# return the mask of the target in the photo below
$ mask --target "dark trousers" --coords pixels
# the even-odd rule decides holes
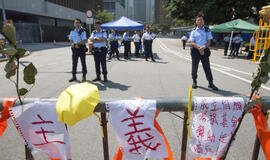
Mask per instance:
[[[209,56],[205,54],[206,55],[201,55],[199,51],[196,49],[192,47],[191,49],[192,65],[192,79],[196,81],[197,77],[198,66],[200,61],[201,61],[206,77],[210,84],[211,82],[212,84],[213,79],[210,66],[209,57]]]
[[[183,49],[185,49],[186,44],[186,40],[182,40],[183,45]]]
[[[72,73],[73,75],[77,74],[77,69],[78,59],[80,58],[82,66],[82,71],[83,75],[86,75],[87,71],[86,62],[85,63],[86,56],[85,52],[78,49],[73,48],[72,51]]]
[[[100,68],[100,64],[102,68],[102,71],[103,75],[107,75],[106,57],[107,48],[106,50],[105,46],[102,50],[101,48],[101,51],[100,51],[96,49],[94,51],[94,59],[95,63],[96,75],[99,76],[100,76],[101,73]]]
[[[118,42],[114,41],[110,43],[111,48],[109,56],[111,58],[114,53],[116,53],[116,57],[119,58],[118,44]]]
[[[126,58],[127,59],[130,55],[131,57],[131,42],[129,41],[125,41],[123,42],[124,44],[124,58]]]
[[[147,60],[150,56],[152,60],[153,59],[155,58],[153,58],[152,47],[152,40],[146,40],[145,39],[144,44],[145,57]]]
[[[225,42],[224,49],[224,55],[226,56],[228,51],[229,43],[230,42]]]
[[[142,43],[138,42],[133,43],[135,44],[135,56],[138,56],[139,55],[140,45]]]
[[[241,43],[234,43],[234,45],[232,55],[237,56],[238,56],[239,50]]]

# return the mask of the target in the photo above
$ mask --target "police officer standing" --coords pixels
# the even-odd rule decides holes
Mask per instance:
[[[183,46],[184,51],[185,49],[186,43],[188,39],[185,33],[181,38]]]
[[[129,54],[131,58],[131,36],[129,35],[129,31],[126,31],[123,35],[124,50],[124,58],[127,59],[129,58]]]
[[[139,56],[139,52],[141,43],[140,31],[136,31],[136,33],[137,34],[133,35],[132,39],[134,43],[135,47],[135,56],[138,57]]]
[[[109,60],[111,60],[113,54],[116,53],[116,56],[118,60],[120,60],[119,58],[118,43],[119,38],[116,34],[115,30],[111,30],[111,34],[109,35],[109,39],[111,48],[109,56]]]
[[[232,51],[231,56],[238,56],[240,45],[241,47],[241,42],[244,40],[241,38],[241,34],[239,33],[237,34],[236,35],[233,39],[234,46],[233,49],[233,53]]]
[[[145,56],[146,61],[148,61],[148,58],[151,57],[152,61],[155,62],[152,51],[152,44],[155,37],[155,35],[150,32],[150,26],[147,26],[146,28],[146,32],[143,34],[142,39],[144,48]]]
[[[99,81],[101,80],[100,73],[101,75],[100,66],[101,64],[102,68],[102,72],[104,76],[104,82],[106,82],[108,81],[107,76],[106,56],[107,50],[105,40],[106,42],[107,37],[107,33],[101,30],[101,23],[100,21],[96,21],[94,25],[94,26],[96,30],[93,32],[92,33],[90,39],[93,43],[93,52],[95,64],[96,73],[96,77],[93,81]]]
[[[224,38],[225,45],[224,48],[224,56],[227,56],[227,53],[230,41],[230,34],[227,34]]]
[[[213,79],[210,66],[209,57],[211,53],[208,47],[209,47],[211,43],[211,39],[213,39],[212,35],[208,28],[204,26],[204,21],[203,16],[199,15],[196,18],[196,23],[197,27],[191,32],[190,39],[192,47],[191,49],[192,65],[192,74],[193,84],[192,86],[195,90],[197,87],[197,77],[198,65],[201,60],[203,67],[203,68],[209,83],[208,87],[213,89],[214,90],[218,90],[218,89],[213,83]]]
[[[82,66],[82,70],[83,74],[82,81],[86,81],[86,77],[87,69],[85,61],[86,53],[85,53],[87,48],[86,48],[85,44],[87,39],[86,37],[86,33],[81,27],[81,20],[79,19],[75,19],[74,22],[75,29],[71,31],[69,35],[69,39],[71,43],[72,55],[72,75],[73,75],[69,82],[75,81],[78,79],[76,78],[77,68],[78,58],[80,58]]]

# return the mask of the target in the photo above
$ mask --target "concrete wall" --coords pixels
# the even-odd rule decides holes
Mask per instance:
[[[68,20],[73,20],[76,18],[80,18],[84,23],[86,20],[86,16],[84,12],[79,11],[61,6],[56,4],[47,2],[44,0],[4,0],[6,10],[8,10],[25,13],[37,15],[50,17]],[[0,8],[2,8],[2,4],[0,2]]]

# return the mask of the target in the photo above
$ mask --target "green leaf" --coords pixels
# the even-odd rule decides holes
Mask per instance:
[[[6,73],[6,78],[9,79],[16,74],[16,70]]]
[[[17,66],[14,61],[9,61],[5,66],[4,70],[6,70],[4,71],[8,73],[13,71],[16,70]]]
[[[24,96],[28,91],[26,88],[22,88],[20,89],[19,90],[19,94],[20,96]]]
[[[17,52],[17,51],[14,46],[13,46],[9,44],[8,44],[3,47],[5,48],[0,49],[0,53],[3,53],[8,55],[11,56],[15,55]]]
[[[31,85],[29,84],[34,84],[35,82],[35,78],[31,77],[24,76],[24,79],[25,83]]]
[[[261,67],[261,71],[264,72],[270,72],[270,65],[268,63],[262,62],[258,65]]]
[[[263,75],[265,76],[260,77],[261,82],[264,84],[266,84],[270,78],[269,77],[268,75]]]
[[[6,78],[10,79],[10,78],[16,74],[16,70],[17,66],[14,61],[9,61],[5,66],[4,71],[5,69],[6,74]]]
[[[24,71],[24,76],[30,78],[34,78],[36,75],[37,74],[37,70],[35,66],[31,63],[25,67],[23,73]]]
[[[17,48],[17,50],[16,57],[19,58],[23,57],[25,55],[26,51],[24,48]]]
[[[14,26],[10,24],[6,24],[8,25],[3,26],[2,32],[8,41],[14,46],[16,46],[16,30]]]

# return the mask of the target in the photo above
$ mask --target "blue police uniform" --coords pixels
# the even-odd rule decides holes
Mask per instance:
[[[104,80],[107,79],[107,71],[106,60],[106,56],[107,50],[105,41],[101,42],[93,42],[93,46],[94,54],[93,52],[94,57],[96,73],[98,79],[99,78],[100,80],[100,73],[101,75],[100,66],[101,64],[102,68],[102,72],[104,76]],[[107,33],[105,31],[101,31],[100,29],[100,32],[96,31],[92,32],[90,39],[100,38],[104,38],[107,39]]]
[[[133,35],[132,39],[133,39],[135,46],[135,56],[138,57],[139,56],[139,52],[141,43],[141,38],[139,34],[134,34],[136,35]]]
[[[152,51],[152,46],[153,40],[155,36],[153,33],[149,32],[145,32],[142,37],[144,45],[144,49],[146,61],[147,61],[150,56],[153,62],[154,60],[155,62]]]
[[[211,33],[208,28],[204,27],[203,26],[200,30],[198,27],[192,31],[190,37],[190,41],[194,42],[195,43],[200,47],[205,47],[204,53],[206,54],[202,55],[201,55],[199,51],[199,50],[194,47],[191,48],[192,66],[192,78],[195,84],[196,83],[197,85],[197,77],[198,65],[201,60],[206,77],[209,82],[209,84],[213,84],[213,79],[211,71],[210,64],[209,60],[210,52],[209,48],[206,47],[207,41],[212,39],[213,38]]]
[[[242,36],[235,36],[233,39],[233,46],[234,44],[233,48],[233,52],[231,52],[231,56],[238,56],[239,50],[241,43],[243,40],[241,37]]]
[[[123,35],[124,51],[124,58],[127,59],[129,58],[129,54],[131,57],[131,36],[125,33]]]
[[[227,53],[230,41],[230,37],[229,36],[225,36],[224,39],[225,44],[224,47],[224,56],[227,56]]]
[[[76,79],[77,68],[78,58],[80,58],[82,66],[83,77],[84,75],[84,78],[87,72],[87,69],[85,60],[86,54],[86,48],[85,44],[83,45],[79,45],[79,48],[72,48],[72,73],[74,78]],[[69,40],[73,42],[74,43],[78,43],[84,40],[87,40],[86,33],[83,29],[75,29],[71,31],[69,35]]]
[[[116,39],[114,40],[110,40],[110,44],[111,48],[109,56],[109,59],[111,59],[113,54],[116,53],[116,56],[119,61],[119,57],[118,44],[119,37],[115,34],[111,33],[109,36],[109,39]]]

